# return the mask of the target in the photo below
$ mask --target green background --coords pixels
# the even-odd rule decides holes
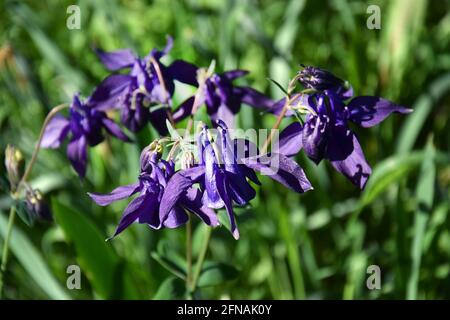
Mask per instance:
[[[349,81],[358,95],[379,95],[415,110],[408,116],[393,115],[379,126],[369,129],[355,128],[368,160],[374,171],[365,190],[359,191],[325,162],[317,167],[302,154],[297,158],[316,189],[303,195],[295,194],[264,177],[251,207],[237,210],[241,239],[236,242],[225,227],[214,230],[198,298],[271,299],[439,299],[450,298],[449,164],[450,20],[450,0],[336,1],[272,1],[268,0],[214,1],[120,1],[116,0],[82,1],[10,1],[0,0],[0,146],[3,151],[7,143],[16,144],[29,160],[44,117],[52,106],[68,101],[75,90],[87,96],[95,85],[108,74],[91,50],[94,45],[110,50],[131,47],[142,56],[155,47],[163,48],[167,34],[174,37],[175,45],[165,62],[180,58],[206,67],[215,58],[218,71],[240,68],[249,70],[251,74],[239,82],[257,88],[278,99],[282,94],[266,77],[286,85],[301,63],[320,66]],[[116,186],[131,183],[136,179],[140,149],[155,137],[150,128],[138,135],[139,145],[110,141],[90,150],[87,177],[83,184],[70,167],[63,150],[42,150],[31,177],[32,185],[41,188],[53,205],[56,223],[36,223],[31,229],[18,219],[11,244],[12,257],[5,275],[5,296],[9,299],[133,299],[178,298],[183,285],[166,268],[184,276],[185,229],[156,231],[137,223],[111,242],[105,243],[104,239],[111,235],[127,200],[101,209],[86,196],[87,191],[108,192]],[[276,119],[244,106],[237,120],[242,128],[270,128]],[[68,290],[66,268],[73,264],[81,265],[82,290]],[[66,27],[67,7],[76,3],[81,8],[81,30],[70,30]],[[381,11],[381,30],[369,30],[366,26],[368,4],[380,5]],[[381,290],[368,290],[366,284],[368,265],[378,265],[381,270]],[[6,194],[0,194],[0,244],[3,244],[10,201]],[[205,228],[194,220],[194,258],[199,252]],[[179,102],[193,90],[181,86],[174,99]]]

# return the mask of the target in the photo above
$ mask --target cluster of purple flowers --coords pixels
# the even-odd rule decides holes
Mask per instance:
[[[332,165],[358,187],[363,188],[371,172],[355,134],[348,128],[348,121],[366,127],[376,125],[393,112],[406,113],[411,110],[378,97],[365,96],[353,97],[353,91],[350,85],[327,71],[312,67],[304,67],[297,75],[296,79],[305,89],[278,101],[274,101],[253,88],[234,85],[232,81],[247,74],[244,70],[233,70],[218,74],[212,73],[205,79],[200,79],[198,67],[181,59],[167,66],[159,60],[171,50],[173,39],[169,39],[165,48],[161,51],[154,49],[145,58],[140,58],[127,48],[109,53],[97,48],[96,52],[106,68],[114,73],[102,81],[90,96],[83,103],[76,94],[71,105],[68,120],[60,115],[53,118],[46,130],[42,143],[44,147],[57,148],[70,133],[70,141],[67,146],[67,155],[80,178],[85,176],[87,164],[87,147],[96,145],[104,140],[104,131],[124,141],[132,141],[106,113],[111,110],[120,110],[122,125],[134,133],[151,123],[161,136],[141,152],[140,171],[136,183],[119,187],[105,195],[90,193],[90,197],[101,206],[138,194],[127,206],[113,237],[117,235],[135,221],[148,225],[154,229],[178,227],[188,221],[190,213],[197,216],[206,224],[214,227],[220,224],[215,210],[224,208],[227,213],[233,235],[236,239],[240,236],[232,207],[247,205],[257,194],[252,184],[260,184],[256,172],[262,172],[295,192],[302,193],[312,189],[311,185],[300,166],[291,158],[303,149],[306,155],[317,164],[324,158],[330,161]],[[228,129],[234,127],[234,117],[239,111],[243,103],[264,111],[287,117],[297,116],[298,121],[293,122],[280,133],[280,149],[274,152],[259,151],[253,143],[244,139],[232,139]],[[189,161],[180,165],[171,152],[165,161],[162,154],[163,141],[170,131],[166,123],[175,123],[193,114],[200,105],[205,105],[212,124],[217,130],[214,138],[205,124],[197,136],[197,157],[190,151],[181,151]],[[175,88],[175,80],[199,88],[196,95],[185,100],[175,110],[172,100]],[[269,166],[270,160],[276,158],[278,166],[275,171]],[[126,74],[114,72],[124,69],[129,70]],[[175,148],[182,142],[178,141],[171,148]]]

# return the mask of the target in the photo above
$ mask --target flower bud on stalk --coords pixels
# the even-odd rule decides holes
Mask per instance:
[[[16,189],[24,172],[25,161],[23,155],[21,151],[15,147],[11,145],[7,145],[5,152],[5,165],[10,185],[11,190],[13,193]]]

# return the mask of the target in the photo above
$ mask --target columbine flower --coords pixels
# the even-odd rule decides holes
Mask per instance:
[[[205,87],[203,95],[203,100],[207,107],[207,111],[210,116],[213,123],[216,123],[219,119],[225,122],[228,127],[233,128],[234,126],[234,115],[240,111],[241,104],[243,103],[256,108],[270,109],[275,102],[253,88],[232,85],[233,80],[244,76],[249,72],[241,70],[233,70],[218,74],[214,74],[205,80]]]
[[[170,51],[173,43],[172,38],[168,38],[168,42],[165,48],[161,51],[154,49],[145,58],[139,58],[130,49],[123,49],[112,52],[108,52],[98,49],[96,51],[99,57],[108,70],[112,71],[116,71],[127,68],[131,70],[128,75],[113,75],[106,79],[109,84],[107,85],[110,98],[104,105],[105,108],[120,108],[122,112],[121,119],[125,126],[133,132],[139,131],[150,121],[160,134],[167,134],[166,124],[167,114],[167,108],[174,91],[174,80],[193,85],[197,85],[196,76],[197,67],[182,60],[177,60],[167,67],[160,62],[160,59]],[[161,84],[154,64],[152,60],[157,64],[164,80],[164,85]],[[149,108],[162,104],[162,107],[157,107],[153,110]]]
[[[324,158],[328,159],[336,170],[340,172],[356,185],[362,189],[371,173],[371,169],[364,156],[363,152],[356,136],[348,127],[349,121],[364,127],[371,127],[381,122],[393,112],[405,114],[413,110],[395,104],[382,98],[373,96],[360,96],[353,98],[349,103],[345,102],[350,89],[345,90],[344,81],[339,79],[327,72],[316,68],[308,67],[303,70],[299,81],[309,89],[317,90],[312,95],[304,95],[300,108],[307,113],[304,126],[297,122],[290,124],[280,135],[280,152],[288,156],[293,156],[303,148],[307,156],[317,164]]]
[[[181,195],[194,184],[198,183],[203,193],[202,200],[203,204],[210,208],[217,209],[225,207],[230,222],[232,235],[236,239],[240,238],[233,210],[233,203],[242,206],[247,204],[257,194],[247,180],[259,184],[254,170],[260,171],[286,186],[300,193],[310,190],[311,186],[302,169],[292,160],[280,154],[264,155],[264,157],[257,155],[256,147],[246,140],[231,140],[228,133],[228,129],[225,123],[219,120],[217,123],[218,127],[218,135],[213,143],[209,137],[208,130],[204,125],[198,139],[199,155],[199,164],[195,167],[177,172],[168,182],[167,189],[175,191],[163,195],[161,202],[162,206],[161,213],[163,217],[167,215]],[[272,169],[268,162],[263,159],[271,160],[275,157],[278,161],[277,170]]]
[[[124,141],[131,141],[114,121],[107,117],[106,113],[99,108],[93,96],[89,98],[83,104],[78,95],[74,95],[70,108],[69,120],[59,114],[52,118],[45,130],[41,146],[45,148],[58,148],[69,134],[71,135],[70,141],[67,147],[67,155],[73,167],[80,177],[84,177],[86,172],[87,164],[87,146],[95,146],[104,140],[103,129],[112,135]]]
[[[105,206],[113,202],[127,198],[139,193],[137,197],[129,203],[125,210],[113,237],[117,236],[120,233],[132,223],[136,221],[142,224],[146,224],[155,229],[159,229],[163,227],[171,228],[175,228],[185,223],[189,218],[185,210],[192,212],[202,219],[207,224],[213,226],[218,226],[218,221],[214,211],[208,208],[201,203],[201,195],[198,189],[190,188],[186,188],[170,209],[162,216],[159,212],[164,209],[161,200],[164,193],[172,194],[178,186],[168,187],[167,182],[173,176],[175,164],[172,161],[168,162],[160,159],[160,153],[156,151],[152,145],[144,150],[141,155],[141,170],[137,183],[118,187],[108,194],[103,195],[101,194],[89,193],[89,195],[98,205]]]

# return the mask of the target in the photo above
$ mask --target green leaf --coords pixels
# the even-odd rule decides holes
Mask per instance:
[[[424,158],[424,152],[415,152],[410,154],[393,156],[382,161],[374,168],[373,173],[366,186],[360,201],[360,208],[366,206],[372,202],[383,192],[394,183],[399,181],[406,176],[422,162]]]
[[[168,257],[162,255],[157,252],[151,252],[151,257],[157,261],[162,266],[174,275],[179,278],[183,280],[187,279],[186,278],[186,273],[185,268],[182,268],[179,263],[172,258]]]
[[[5,192],[5,193],[9,191],[10,185],[8,180],[5,175],[1,174],[0,177],[0,190]]]
[[[57,279],[53,275],[40,253],[23,232],[19,228],[13,227],[12,233],[9,246],[11,251],[15,256],[19,262],[29,275],[50,299],[65,300],[70,299],[70,297]],[[8,221],[4,215],[0,213],[0,234],[4,240],[6,234]]]
[[[172,125],[169,120],[166,120],[166,125],[168,129],[170,135],[173,140],[181,140],[182,138],[175,128]]]
[[[161,284],[153,298],[155,300],[167,300],[186,299],[186,286],[184,282],[180,279],[175,277],[169,277]]]
[[[426,121],[428,116],[432,110],[433,106],[437,105],[437,101],[450,90],[450,72],[433,81],[430,85],[428,91],[420,96],[413,105],[414,112],[409,115],[405,120],[405,122],[401,129],[396,149],[396,152],[403,155],[412,149]]]
[[[53,211],[56,221],[61,227],[67,239],[73,242],[77,253],[77,260],[96,292],[103,298],[116,298],[121,297],[132,298],[136,297],[134,290],[130,284],[129,275],[123,271],[127,267],[123,265],[110,244],[104,241],[104,236],[87,216],[80,213],[56,201],[53,201]]]
[[[273,83],[287,96],[289,96],[289,94],[286,89],[284,89],[282,85],[280,83],[273,79],[269,78],[266,79],[270,81]]]
[[[431,211],[433,203],[436,169],[434,160],[435,150],[430,139],[425,150],[427,156],[422,163],[420,177],[416,189],[416,197],[418,205],[415,214],[414,220],[413,235],[414,235],[411,250],[411,260],[412,264],[411,268],[411,272],[408,283],[407,292],[407,299],[417,299],[418,287],[422,253],[423,253],[424,237],[429,215]]]
[[[237,278],[240,272],[233,266],[228,264],[217,262],[205,262],[204,267],[203,265],[202,271],[199,277],[197,287],[206,287],[218,285],[224,283],[224,282],[233,280]]]

